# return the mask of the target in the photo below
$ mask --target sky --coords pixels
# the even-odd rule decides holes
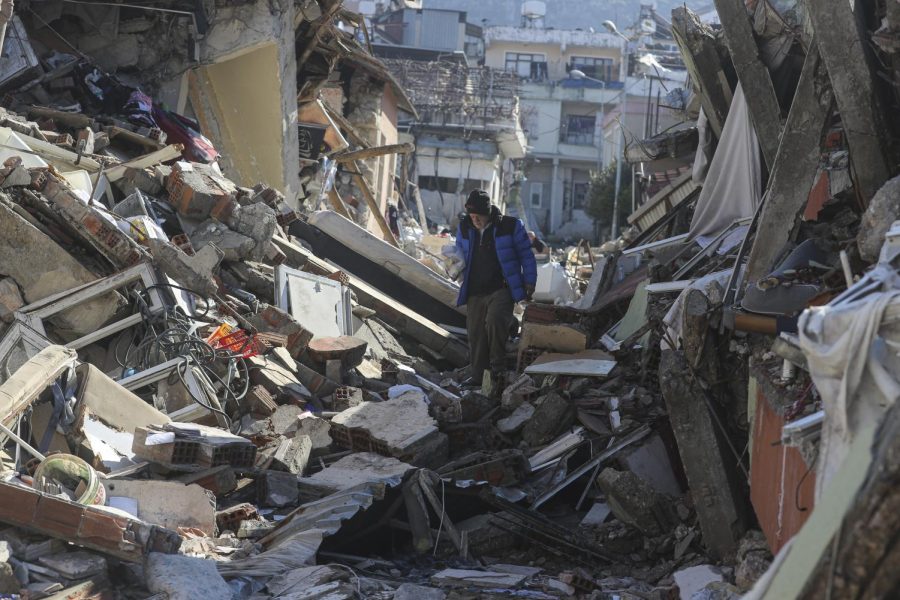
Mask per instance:
[[[593,28],[600,31],[603,20],[612,20],[621,28],[635,23],[642,0],[545,0],[547,11],[545,26],[562,29]],[[482,25],[482,19],[487,19],[486,26],[520,25],[523,0],[423,0],[423,7],[428,8],[440,8],[466,11],[468,22],[477,25]],[[658,12],[666,18],[670,18],[672,8],[683,5],[696,9],[712,4],[711,0],[658,0],[655,4]],[[655,3],[650,0],[643,1],[648,4]]]

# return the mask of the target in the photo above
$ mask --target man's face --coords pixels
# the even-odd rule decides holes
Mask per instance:
[[[470,214],[472,221],[476,228],[481,229],[485,228],[489,222],[489,215]]]

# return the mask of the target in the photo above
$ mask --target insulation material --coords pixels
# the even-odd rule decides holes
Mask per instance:
[[[759,146],[742,88],[738,84],[718,146],[710,164],[703,188],[697,201],[689,233],[692,239],[699,241],[703,238],[714,237],[738,219],[753,216],[760,201],[762,190],[762,184]]]

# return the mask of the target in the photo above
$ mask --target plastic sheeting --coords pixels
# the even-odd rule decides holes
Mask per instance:
[[[820,498],[824,489],[845,460],[856,431],[868,425],[879,422],[884,414],[900,397],[900,381],[896,378],[900,370],[900,291],[897,287],[896,271],[886,265],[878,265],[856,288],[870,284],[873,279],[882,282],[881,289],[862,297],[807,309],[801,316],[798,325],[800,345],[808,361],[811,376],[822,398],[826,417],[823,427],[816,481],[816,498]]]
[[[701,192],[696,205],[689,233],[691,239],[706,236],[716,236],[738,219],[753,216],[761,198],[762,190],[760,154],[758,140],[751,121],[747,103],[740,83],[736,89],[718,146],[713,157]]]

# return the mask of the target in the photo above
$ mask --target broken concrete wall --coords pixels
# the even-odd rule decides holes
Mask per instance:
[[[348,120],[368,145],[372,147],[398,143],[397,119],[398,115],[397,98],[385,83],[372,80],[360,71],[351,78],[349,95],[344,109]],[[396,167],[397,155],[390,154],[357,162],[366,167],[363,174],[373,192],[383,214],[394,191],[393,177]],[[348,175],[346,180],[343,184],[358,201],[357,212],[357,223],[376,233],[380,232],[373,218],[363,200],[363,193]]]
[[[0,203],[0,273],[12,278],[22,291],[25,301],[31,303],[98,279],[50,238],[17,214],[5,204]],[[68,310],[53,317],[52,321],[60,330],[68,334],[83,335],[98,329],[113,316],[118,307],[117,296],[114,292]]]
[[[112,74],[138,71],[145,92],[179,113],[194,113],[204,134],[222,151],[223,165],[228,176],[247,186],[262,181],[284,193],[289,203],[295,203],[299,187],[298,163],[299,159],[296,94],[295,6],[290,0],[229,5],[219,3],[204,7],[209,27],[201,37],[192,31],[192,18],[187,15],[169,15],[151,10],[122,18],[117,7],[88,7],[53,2],[37,7],[40,18],[64,29],[66,39]],[[181,49],[193,47],[197,41],[197,57]]]
[[[227,157],[222,164],[227,175],[244,184],[262,182],[281,191],[289,201],[293,201],[299,188],[295,180],[298,170],[295,166],[299,161],[296,120],[296,105],[288,106],[285,97],[287,84],[296,88],[296,76],[291,76],[291,68],[295,71],[296,60],[292,47],[269,43],[200,69],[195,80],[198,88],[192,96],[191,104],[196,114],[205,113],[207,122],[215,121],[217,126],[209,125],[218,132],[212,137]],[[194,104],[195,98],[200,106]]]

